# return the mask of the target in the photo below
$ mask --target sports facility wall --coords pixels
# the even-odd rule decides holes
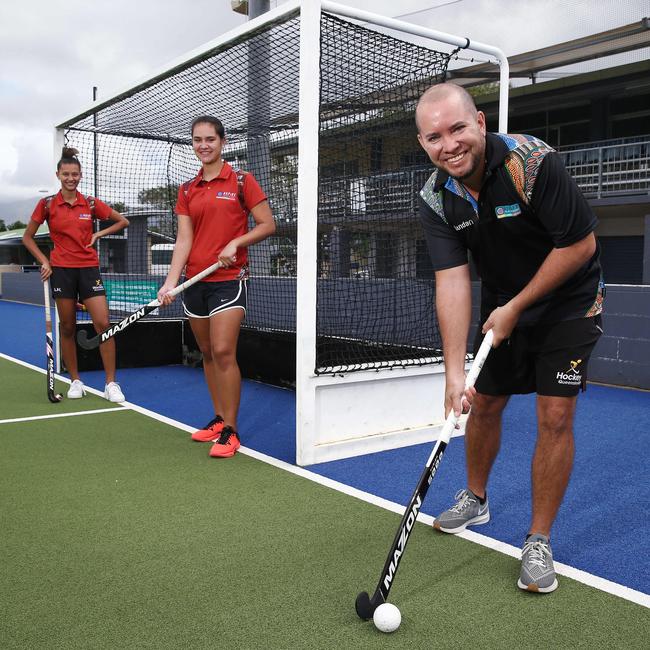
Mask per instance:
[[[645,285],[618,285],[608,284],[605,308],[603,315],[604,333],[595,347],[589,366],[589,381],[627,387],[636,387],[650,391],[650,287]],[[291,369],[284,358],[290,346],[280,336],[273,340],[262,341],[256,337],[248,341],[242,352],[246,357],[239,362],[246,376],[261,380],[259,365],[259,359],[268,354],[267,366],[280,367],[278,374],[266,379],[281,385],[288,385],[286,377],[294,373],[291,382],[295,382],[295,352]],[[42,284],[38,273],[0,272],[0,299],[4,300],[43,305]],[[480,295],[479,287],[476,283],[473,289],[473,302],[476,313]],[[118,336],[117,341],[119,357],[124,339]],[[479,317],[475,312],[473,322]],[[468,338],[473,339],[473,330]]]

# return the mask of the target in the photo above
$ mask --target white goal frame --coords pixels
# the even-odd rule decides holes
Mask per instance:
[[[500,67],[499,131],[507,133],[509,68],[507,58],[499,48],[411,24],[325,0],[304,0],[301,5],[300,48],[300,101],[298,175],[298,210],[299,214],[297,276],[296,462],[301,466],[416,444],[435,439],[444,421],[444,368],[442,364],[411,367],[361,370],[346,374],[316,375],[316,325],[318,160],[320,56],[320,16],[323,11],[395,31],[481,52],[496,58]]]
[[[194,62],[200,61],[205,53],[238,41],[263,26],[299,14],[300,30],[298,189],[296,368],[296,464],[307,465],[430,441],[436,437],[443,424],[444,368],[442,363],[418,366],[371,369],[332,375],[316,374],[317,217],[318,205],[320,42],[321,13],[325,12],[395,32],[486,54],[498,63],[500,71],[499,110],[499,131],[507,133],[509,68],[507,58],[499,48],[325,0],[292,0],[185,54],[140,81],[88,105],[76,115],[59,123],[54,132],[55,155],[58,160],[66,126],[124,97],[149,86]],[[61,363],[57,343],[57,364]]]

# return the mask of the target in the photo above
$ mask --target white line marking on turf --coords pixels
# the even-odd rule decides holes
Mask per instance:
[[[0,358],[4,359],[40,373],[42,374],[46,374],[48,370],[24,361],[10,356],[0,352]],[[93,388],[84,385],[85,390],[99,396],[103,396],[103,392]],[[71,380],[56,373],[54,378],[62,382],[70,384]]]
[[[403,516],[406,507],[358,489],[268,456],[259,452],[242,446],[239,450],[252,457],[285,470],[369,503]],[[559,562],[553,561],[556,573],[603,591],[630,601],[650,609],[650,596],[625,586],[589,573]],[[520,560],[521,555],[521,549],[475,532],[466,530],[456,536]],[[417,516],[417,520],[429,527],[433,524],[434,517],[421,513]]]
[[[110,408],[99,409],[83,411],[44,415],[27,417],[16,418],[0,420],[0,425],[4,424],[20,422],[58,418],[78,416],[111,412],[116,412],[130,411],[132,407],[128,406],[127,407],[117,408],[114,407]]]
[[[0,357],[6,360],[39,372],[42,374],[46,374],[46,370],[37,366],[16,358],[12,357],[0,352]],[[63,381],[67,379],[59,377]],[[55,377],[58,377],[56,374]]]
[[[320,475],[306,469],[296,466],[241,445],[239,451],[250,457],[332,489],[403,516],[405,510],[405,506],[388,500]],[[650,596],[630,588],[559,562],[554,562],[556,573],[650,609]],[[466,530],[457,536],[517,559],[521,557],[521,549],[475,532]],[[194,432],[195,428],[131,403],[132,410],[189,433]],[[417,520],[431,528],[433,522],[433,517],[420,513]]]
[[[406,507],[396,503],[328,478],[241,445],[239,452],[288,472],[400,515],[404,514]],[[586,585],[650,609],[650,595],[564,564],[553,561],[557,573]],[[456,536],[517,559],[520,559],[521,549],[475,532],[466,530]],[[157,413],[135,404],[124,402],[131,410],[189,433],[194,432],[195,428]],[[46,373],[42,369],[0,353],[0,357],[19,364]],[[417,521],[432,527],[433,517],[420,513]],[[86,389],[102,396],[102,393],[90,388]]]
[[[12,362],[29,369],[34,370],[42,374],[47,374],[47,370],[43,368],[5,354],[0,352],[0,358]],[[125,409],[129,410],[135,405],[133,405],[127,401],[120,403],[115,403],[115,407],[106,410],[113,410],[118,411],[121,409]],[[84,384],[84,390],[87,392],[103,398],[104,396],[104,392],[93,388]],[[55,379],[56,379],[64,383],[71,384],[71,379],[55,374]],[[78,412],[61,414],[57,414],[57,417],[61,417],[89,413],[90,411]],[[42,416],[33,416],[37,418]]]

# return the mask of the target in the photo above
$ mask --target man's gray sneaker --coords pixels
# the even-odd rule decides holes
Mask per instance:
[[[434,520],[433,527],[438,530],[448,533],[458,533],[464,530],[467,526],[481,524],[489,522],[490,518],[488,502],[487,497],[484,504],[480,503],[478,497],[472,493],[469,489],[463,489],[458,491],[455,495],[456,504],[442,513]]]
[[[540,534],[533,534],[526,540],[522,552],[522,561],[520,577],[517,584],[520,589],[542,593],[549,593],[555,590],[558,585],[554,569],[551,547],[548,538]]]

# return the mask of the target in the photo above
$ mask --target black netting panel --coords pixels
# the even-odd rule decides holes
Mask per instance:
[[[252,172],[268,194],[277,226],[276,236],[250,248],[251,280],[246,328],[275,332],[296,332],[296,292],[298,133],[299,17],[293,16],[212,52],[172,74],[66,126],[66,142],[80,150],[84,176],[81,191],[112,204],[129,218],[131,225],[125,232],[98,240],[101,268],[108,290],[112,320],[117,320],[154,297],[167,272],[177,228],[173,210],[179,185],[194,176],[200,167],[191,149],[189,125],[198,114],[214,114],[225,123],[227,141],[223,157],[234,166]],[[323,14],[322,27],[318,248],[317,333],[317,372],[355,370],[364,366],[419,364],[438,353],[440,342],[433,311],[433,281],[416,212],[416,197],[429,172],[416,141],[413,120],[414,103],[424,89],[444,76],[449,56]],[[182,318],[180,301],[151,318]]]
[[[319,245],[319,281],[317,297],[317,372],[349,371],[375,366],[424,364],[427,358],[438,356],[441,344],[434,312],[434,285],[417,213],[417,194],[430,172],[419,151],[413,118],[415,103],[426,87],[444,78],[449,56],[325,15],[322,25],[320,156]]]
[[[252,172],[268,195],[278,227],[275,236],[249,249],[252,280],[249,291],[249,308],[244,326],[251,328],[295,332],[296,275],[299,21],[297,17],[272,25],[220,50],[170,76],[68,126],[66,140],[80,151],[84,177],[80,190],[115,205],[131,221],[128,229],[117,236],[99,239],[100,261],[113,321],[153,298],[167,273],[176,234],[175,205],[179,185],[195,176],[201,167],[192,151],[189,128],[193,118],[202,114],[216,115],[225,124],[227,143],[222,156],[234,167]],[[179,301],[149,318],[182,318],[182,309]]]

